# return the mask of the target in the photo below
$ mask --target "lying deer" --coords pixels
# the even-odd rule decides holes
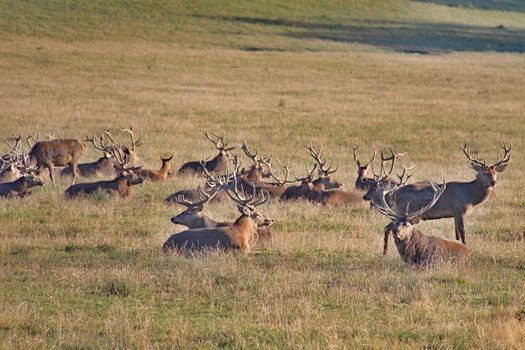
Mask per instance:
[[[131,191],[131,186],[142,183],[144,180],[133,173],[134,168],[129,167],[131,160],[124,153],[122,149],[115,145],[111,151],[119,166],[120,170],[119,174],[115,179],[108,181],[101,181],[89,183],[83,183],[70,186],[65,193],[66,197],[71,198],[82,196],[91,195],[98,191],[102,191],[111,194],[117,195],[121,197],[127,197]]]
[[[23,153],[21,141],[22,137],[21,135],[17,136],[13,136],[14,140],[14,144],[10,144],[8,140],[4,138],[4,141],[9,148],[9,152],[6,154],[0,157],[1,166],[0,167],[0,182],[11,182],[17,179],[21,176],[20,172],[17,166],[17,161],[23,158]]]
[[[241,214],[239,218],[230,226],[187,230],[173,235],[163,244],[163,250],[165,253],[176,250],[226,249],[226,250],[237,249],[246,254],[250,252],[250,241],[257,233],[257,227],[260,225],[271,225],[273,221],[260,215],[256,209],[256,207],[261,205],[268,201],[269,197],[262,196],[258,199],[254,193],[249,199],[240,194],[237,186],[224,188],[232,200],[237,203],[237,207]]]
[[[145,180],[161,182],[165,181],[170,174],[171,176],[171,165],[170,161],[172,160],[173,156],[166,158],[161,158],[162,164],[160,170],[140,169],[133,171],[137,176]]]
[[[194,202],[187,200],[183,195],[175,199],[177,203],[186,207],[187,209],[181,213],[171,218],[171,223],[178,224],[188,227],[189,229],[210,228],[230,226],[234,224],[234,222],[219,222],[212,219],[210,217],[203,213],[203,206],[217,195],[220,191],[216,188],[211,196],[199,188],[202,195],[205,199]],[[257,233],[256,237],[258,241],[265,243],[271,240],[271,231],[268,226],[260,225],[257,228]]]
[[[20,158],[16,160],[17,164],[17,169],[20,169],[22,176],[15,180],[10,182],[0,183],[0,197],[25,197],[31,194],[31,188],[38,186],[43,186],[44,182],[36,176],[36,169],[30,166],[25,160]]]
[[[270,169],[266,168],[271,161],[271,156],[265,158],[261,156],[258,158],[259,150],[255,153],[251,152],[245,140],[240,147],[249,159],[253,162],[251,166],[246,170],[241,170],[241,175],[245,177],[246,180],[253,181],[260,181],[264,179],[262,178],[267,178],[271,177]]]
[[[446,218],[454,218],[455,222],[455,231],[456,239],[466,243],[465,236],[465,218],[472,210],[476,206],[486,201],[490,196],[493,191],[496,184],[497,174],[505,170],[510,160],[510,156],[511,146],[501,144],[504,153],[501,159],[498,159],[496,163],[487,166],[484,161],[470,155],[467,141],[461,148],[469,161],[470,167],[477,172],[476,179],[469,182],[448,182],[445,191],[434,206],[424,213],[421,217],[422,220],[432,220]],[[388,200],[397,207],[401,208],[409,206],[413,210],[422,206],[421,202],[427,200],[431,192],[430,185],[425,182],[420,182],[404,186],[392,196],[386,196]],[[386,226],[385,237],[384,254],[387,250],[388,238],[390,231],[390,226]]]
[[[358,174],[355,183],[355,189],[360,190],[367,192],[371,190],[376,186],[376,182],[374,177],[368,177],[368,172],[372,163],[376,159],[377,152],[374,146],[372,144],[373,154],[371,159],[367,164],[363,164],[358,160],[357,155],[357,145],[353,145],[353,155],[354,161],[358,168]],[[392,160],[391,166],[393,170],[395,164],[395,160],[400,157],[405,155],[407,153],[396,153],[391,147],[391,156],[385,159],[383,152],[381,152],[382,160]],[[383,180],[393,184],[399,183],[396,180],[389,177],[387,177]]]
[[[468,255],[468,251],[465,245],[459,242],[440,238],[435,236],[426,235],[413,226],[420,221],[421,217],[433,207],[446,190],[447,186],[445,182],[441,185],[437,185],[429,181],[431,192],[432,190],[432,198],[428,203],[418,210],[410,213],[406,212],[402,214],[397,210],[392,209],[385,198],[387,194],[400,190],[402,187],[397,186],[386,183],[380,185],[379,202],[376,196],[372,202],[378,211],[392,220],[391,225],[392,234],[399,253],[404,262],[411,264],[427,266],[440,261],[459,259],[464,258]]]
[[[223,173],[227,171],[230,158],[230,154],[228,152],[234,149],[236,147],[227,147],[228,143],[224,140],[224,136],[221,137],[212,133],[212,134],[216,139],[212,139],[208,132],[204,133],[204,134],[215,146],[219,153],[212,159],[204,162],[205,169],[211,172],[218,173]],[[179,174],[202,174],[203,170],[202,165],[200,161],[191,161],[183,164],[179,170]]]

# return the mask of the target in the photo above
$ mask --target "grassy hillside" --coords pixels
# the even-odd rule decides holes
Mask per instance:
[[[97,198],[68,201],[62,195],[70,181],[63,179],[55,186],[48,184],[26,199],[0,199],[0,348],[116,348],[395,348],[520,349],[525,342],[525,271],[524,244],[525,114],[523,38],[525,19],[521,1],[400,1],[378,1],[132,2],[0,1],[0,137],[27,132],[80,138],[102,132],[103,127],[133,126],[145,138],[140,153],[147,167],[160,167],[160,155],[175,153],[174,166],[215,153],[202,131],[226,132],[233,143],[245,140],[265,153],[294,161],[293,176],[302,176],[309,161],[303,150],[304,143],[324,144],[327,156],[341,166],[336,177],[351,191],[356,173],[351,144],[358,143],[363,158],[369,157],[371,143],[408,152],[405,164],[415,164],[414,179],[473,180],[473,176],[458,145],[469,138],[473,149],[492,163],[500,152],[498,141],[512,142],[512,160],[507,170],[499,175],[496,194],[467,217],[467,238],[472,257],[463,265],[446,265],[423,271],[403,264],[391,242],[389,255],[382,257],[382,229],[389,220],[365,207],[329,209],[306,203],[289,205],[273,201],[261,209],[275,220],[273,244],[250,255],[214,254],[193,257],[163,256],[158,249],[169,235],[183,229],[168,220],[182,208],[165,206],[162,200],[173,191],[198,185],[200,179],[175,176],[162,184],[148,183],[135,187],[129,199]],[[421,231],[451,239],[454,235],[453,219],[420,223]],[[238,213],[232,204],[207,206],[206,212],[215,219],[234,219]],[[92,161],[99,154],[87,147],[81,161]]]

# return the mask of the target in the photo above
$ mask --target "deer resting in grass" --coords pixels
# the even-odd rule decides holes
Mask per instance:
[[[16,162],[17,169],[20,169],[22,176],[15,180],[10,182],[0,183],[0,197],[25,197],[31,194],[31,188],[37,186],[43,186],[44,182],[36,176],[36,169],[32,167],[28,164],[24,158],[17,158]]]
[[[9,153],[6,154],[0,157],[0,182],[11,182],[19,178],[21,174],[17,166],[19,160],[25,158],[23,154],[21,142],[22,136],[21,135],[17,136],[13,136],[14,140],[14,144],[10,144],[6,138],[4,141],[9,148]]]
[[[158,170],[142,169],[138,169],[133,172],[140,178],[146,180],[146,179],[151,181],[162,182],[166,180],[169,175],[171,175],[171,165],[170,161],[172,160],[173,156],[165,158],[161,157],[162,164],[160,169]]]
[[[208,132],[203,134],[214,144],[216,148],[219,152],[213,159],[205,161],[204,164],[205,169],[210,172],[217,173],[226,173],[230,159],[229,151],[233,150],[236,147],[227,147],[228,143],[225,141],[224,136],[219,136],[212,133],[215,139],[210,136]],[[183,164],[179,170],[179,174],[201,174],[204,172],[200,161],[191,161]]]
[[[102,191],[110,194],[117,195],[121,197],[126,197],[130,194],[131,186],[142,183],[144,180],[133,173],[134,168],[130,168],[130,160],[119,146],[115,146],[111,151],[117,162],[120,168],[119,173],[115,179],[108,181],[100,181],[88,183],[81,183],[70,186],[65,192],[66,197],[71,198],[92,195],[98,191]]]
[[[219,222],[212,219],[210,217],[203,213],[203,206],[217,195],[220,191],[216,188],[211,196],[199,188],[202,195],[205,199],[194,202],[187,200],[183,195],[175,199],[176,202],[186,207],[187,209],[179,214],[171,218],[171,223],[178,224],[188,227],[189,229],[210,228],[230,226],[234,224],[234,222],[226,221],[228,222]],[[265,221],[262,221],[262,225],[257,226],[257,233],[256,237],[258,241],[265,243],[271,240],[271,231],[269,227],[263,225]]]
[[[358,174],[355,183],[355,189],[360,190],[367,192],[374,188],[376,186],[376,182],[374,177],[368,177],[368,172],[372,163],[376,159],[377,152],[374,146],[372,145],[373,152],[373,156],[369,162],[365,164],[361,163],[357,157],[357,145],[353,145],[353,155],[354,161],[358,167]],[[405,155],[405,153],[396,153],[394,149],[390,149],[392,155],[385,160],[383,152],[381,152],[382,161],[388,160],[392,159],[392,170],[397,158]],[[396,184],[399,182],[387,176],[384,180],[392,184]]]
[[[398,208],[392,209],[385,198],[387,194],[401,189],[402,187],[397,186],[386,183],[380,185],[379,200],[376,196],[372,202],[378,211],[392,220],[390,225],[395,244],[402,259],[407,263],[422,266],[428,266],[441,261],[461,259],[468,256],[468,251],[465,245],[459,242],[438,237],[424,234],[414,226],[420,221],[421,217],[433,207],[446,190],[447,186],[445,181],[441,186],[429,181],[429,185],[432,192],[432,197],[426,205],[414,212],[401,214]]]
[[[269,198],[264,196],[257,198],[255,194],[247,198],[239,192],[238,186],[227,187],[225,189],[232,200],[237,203],[237,207],[241,214],[239,218],[230,226],[187,230],[173,235],[163,244],[163,251],[166,253],[175,250],[190,251],[212,249],[223,249],[228,250],[237,249],[246,254],[251,251],[250,240],[257,235],[257,227],[260,225],[270,225],[274,222],[271,219],[263,217],[257,210],[257,206],[264,204]]]

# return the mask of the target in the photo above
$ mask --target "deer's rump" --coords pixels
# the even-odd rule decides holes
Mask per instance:
[[[232,248],[232,243],[229,237],[222,232],[213,230],[205,230],[196,229],[192,230],[189,230],[177,233],[169,237],[163,245],[163,251],[168,252],[172,250],[186,250],[227,249]]]

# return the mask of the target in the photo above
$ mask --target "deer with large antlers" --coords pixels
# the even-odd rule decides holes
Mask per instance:
[[[446,218],[454,218],[455,224],[455,237],[464,244],[466,243],[465,236],[465,218],[472,210],[476,206],[486,201],[490,196],[493,191],[496,184],[497,174],[503,172],[506,168],[510,159],[511,146],[504,144],[499,144],[503,150],[503,156],[491,165],[486,165],[484,161],[472,156],[469,150],[467,141],[460,147],[468,160],[471,168],[476,171],[476,179],[469,182],[448,182],[445,190],[433,207],[421,215],[421,220],[432,220]],[[421,203],[426,201],[431,190],[428,182],[419,182],[407,185],[394,192],[392,196],[386,198],[398,208],[409,207],[413,210],[423,206]],[[385,230],[384,255],[387,251],[388,241],[388,237],[391,232],[391,228],[389,224]]]
[[[31,194],[31,188],[38,186],[43,186],[44,182],[37,176],[37,169],[27,162],[27,158],[23,157],[17,157],[15,161],[16,163],[16,168],[19,169],[21,176],[15,180],[10,182],[0,183],[0,196],[3,197],[25,197]]]
[[[191,229],[206,228],[210,228],[230,226],[235,223],[230,221],[221,222],[211,219],[210,217],[203,213],[203,205],[213,199],[217,194],[222,192],[219,188],[214,188],[211,195],[204,191],[199,186],[199,190],[204,199],[196,201],[197,202],[190,201],[183,196],[179,196],[174,200],[179,204],[185,206],[187,209],[179,214],[171,218],[171,223],[183,225]],[[256,237],[258,241],[265,243],[269,242],[271,239],[271,231],[268,226],[260,225],[257,228],[257,233]],[[266,223],[262,220],[262,224]]]
[[[375,177],[368,177],[368,171],[370,170],[372,162],[376,159],[377,151],[372,144],[373,155],[371,159],[368,163],[362,163],[357,157],[357,152],[358,146],[353,144],[353,158],[358,168],[358,172],[357,177],[355,183],[355,189],[360,190],[367,192],[371,190],[376,184]],[[393,159],[392,166],[393,167],[397,158],[405,155],[405,153],[396,153],[391,147],[391,151],[392,155],[388,158]],[[394,179],[388,176],[382,181],[386,181],[392,184],[399,183]],[[384,157],[383,151],[381,154]]]
[[[253,162],[250,168],[241,170],[241,174],[249,181],[260,181],[264,178],[268,178],[271,177],[271,170],[268,168],[271,161],[271,157],[265,157],[259,156],[259,148],[256,153],[251,152],[245,140],[240,147],[249,159]]]
[[[5,144],[9,147],[9,152],[6,154],[0,157],[0,182],[11,182],[19,178],[21,174],[17,166],[19,160],[25,158],[23,154],[21,141],[23,137],[20,135],[18,136],[13,136],[14,142],[12,145],[8,140],[9,139],[4,139]]]
[[[258,196],[254,193],[248,197],[241,190],[237,180],[237,174],[234,173],[232,177],[228,176],[212,176],[208,178],[208,182],[212,183],[214,188],[215,186],[223,188],[231,199],[236,203],[241,215],[231,226],[197,229],[192,229],[172,235],[163,245],[163,251],[168,252],[174,250],[228,249],[238,249],[245,254],[250,252],[251,247],[250,242],[257,234],[257,230],[258,226],[269,226],[274,222],[271,219],[263,216],[257,211],[257,207],[267,202],[270,197],[263,195]]]
[[[323,149],[322,145],[317,152],[313,147],[311,143],[309,146],[305,146],[307,154],[311,156],[316,162],[319,176],[315,181],[315,185],[323,185],[325,190],[338,188],[342,186],[342,184],[335,180],[330,175],[334,173],[339,169],[337,165],[334,169],[331,161],[327,168],[326,165],[327,161],[322,159],[324,155]]]
[[[111,194],[117,195],[121,197],[126,197],[130,194],[131,186],[142,183],[144,180],[136,175],[133,171],[137,169],[131,166],[131,160],[122,149],[121,145],[115,145],[111,151],[112,155],[116,160],[119,167],[119,174],[115,179],[108,181],[101,181],[89,183],[81,183],[70,186],[65,192],[66,197],[71,198],[91,195],[99,191],[102,191]]]
[[[403,188],[404,185],[393,185],[385,183],[379,185],[380,191],[379,198],[375,197],[372,203],[378,210],[382,214],[390,218],[392,234],[399,253],[404,262],[411,264],[427,266],[437,262],[452,259],[460,259],[468,256],[468,251],[465,245],[459,242],[440,238],[435,236],[426,235],[413,226],[421,220],[422,216],[432,208],[445,193],[447,185],[444,181],[440,186],[429,180],[429,187],[433,197],[427,199],[427,203],[414,212],[408,212],[408,205],[405,212],[401,214],[399,206],[393,209],[387,201],[386,196],[390,193],[395,192]]]
[[[236,146],[229,147],[227,142],[225,140],[225,136],[219,136],[213,133],[211,133],[215,138],[214,140],[209,134],[209,132],[205,132],[204,134],[215,146],[219,153],[213,158],[204,162],[205,169],[211,172],[216,173],[225,173],[228,169],[228,165],[231,157],[229,151],[233,150]],[[204,170],[201,161],[191,161],[182,165],[179,170],[179,174],[203,174]]]

